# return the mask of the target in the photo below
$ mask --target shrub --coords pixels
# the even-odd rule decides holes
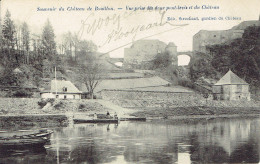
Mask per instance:
[[[24,89],[20,89],[22,90],[15,91],[12,95],[12,97],[21,97],[19,98],[24,97],[28,98],[32,97],[33,93]]]
[[[83,109],[87,107],[85,106],[87,105],[81,104],[79,105],[79,109]]]
[[[42,108],[47,104],[47,100],[46,102],[43,98],[42,100],[38,102],[38,105]]]
[[[193,89],[194,88],[194,84],[191,80],[187,79],[179,79],[178,82],[178,84],[184,87],[192,88]]]
[[[40,99],[42,100],[38,102],[38,105],[42,108],[48,103],[54,104],[52,103],[56,100],[52,98],[49,99]]]
[[[64,103],[62,102],[60,102],[54,105],[55,110],[56,109],[59,110],[64,108]]]

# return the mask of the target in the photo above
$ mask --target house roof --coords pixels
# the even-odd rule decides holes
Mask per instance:
[[[16,68],[12,71],[15,73],[22,73],[22,71],[18,68]]]
[[[51,92],[66,93],[82,93],[82,92],[78,90],[78,89],[72,82],[63,80],[52,80],[51,82],[51,86],[50,90],[46,91],[43,92]],[[63,89],[64,87],[67,88],[67,91],[64,91]],[[56,88],[57,85],[57,90]]]
[[[224,85],[237,84],[244,85],[248,85],[248,83],[247,83],[242,79],[240,78],[230,70],[214,85]]]
[[[154,77],[146,78],[127,79],[122,79],[106,80],[102,80],[95,90],[95,92],[98,92],[104,89],[123,89],[136,88],[140,88],[156,86],[164,86],[171,83],[159,77],[155,76]]]

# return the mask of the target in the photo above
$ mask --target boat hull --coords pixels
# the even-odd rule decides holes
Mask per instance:
[[[0,150],[11,149],[26,149],[30,148],[33,149],[40,148],[44,147],[44,146],[48,140],[42,139],[43,138],[26,139],[18,139],[12,138],[14,139],[1,139],[0,142]]]
[[[113,119],[91,119],[93,120],[89,119],[73,119],[74,123],[77,123],[75,124],[80,123],[118,123],[119,120]]]

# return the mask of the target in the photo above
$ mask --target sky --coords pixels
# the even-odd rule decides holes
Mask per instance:
[[[105,53],[109,53],[111,57],[124,57],[124,48],[131,46],[131,42],[141,39],[157,39],[166,43],[173,42],[175,43],[179,52],[192,50],[192,36],[201,30],[227,30],[244,21],[251,20],[258,20],[260,12],[259,8],[260,4],[260,0],[162,0],[94,0],[6,0],[2,0],[1,9],[1,17],[3,18],[7,9],[11,12],[11,17],[17,22],[21,22],[26,21],[29,25],[32,33],[41,33],[42,28],[47,19],[49,19],[54,29],[56,36],[56,40],[59,41],[62,34],[70,31],[77,34],[82,39],[91,40],[98,45],[98,51]],[[56,8],[56,11],[37,11],[39,8]],[[68,11],[69,8],[84,8],[84,11]],[[180,21],[179,17],[195,19],[198,16],[199,20],[192,20]],[[225,20],[226,17],[235,17],[237,20]],[[202,20],[209,17],[214,18],[216,16],[217,20]],[[99,10],[105,7],[112,8],[114,10]],[[147,10],[148,5],[154,8],[151,10]],[[138,11],[128,10],[131,8],[136,8]],[[162,10],[155,10],[156,7],[161,7]],[[204,4],[207,9],[201,9]],[[58,11],[61,7],[65,11]],[[219,16],[224,20],[218,20]],[[95,6],[99,9],[95,11]],[[168,17],[174,20],[168,20]],[[92,10],[87,10],[92,7]]]

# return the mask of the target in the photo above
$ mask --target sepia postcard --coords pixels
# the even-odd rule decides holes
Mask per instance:
[[[0,0],[0,163],[8,164],[21,163],[31,164],[54,163],[97,164],[101,163],[122,164],[160,163],[164,164],[215,163],[260,163],[260,0],[254,0],[95,0]]]

